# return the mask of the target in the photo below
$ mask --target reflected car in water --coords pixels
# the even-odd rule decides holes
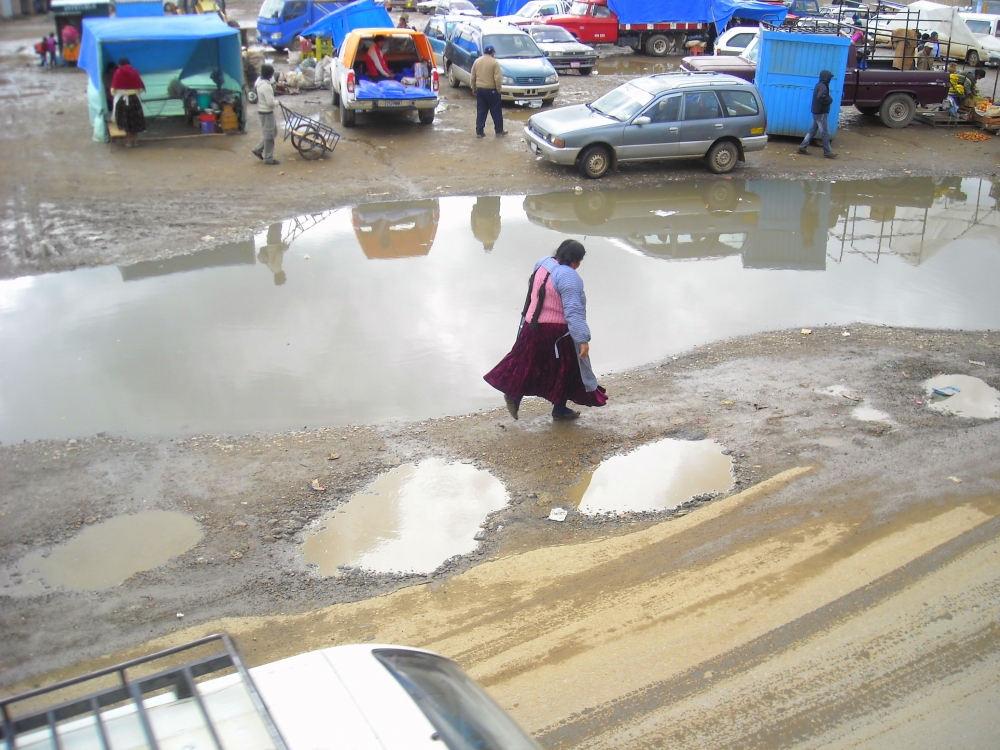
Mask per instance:
[[[576,70],[582,75],[590,75],[596,63],[597,55],[593,47],[580,43],[567,31],[561,27],[541,24],[523,27],[556,70],[560,72]]]
[[[629,81],[590,104],[571,106],[532,116],[524,130],[525,139],[533,152],[558,164],[575,165],[583,176],[597,180],[621,162],[704,158],[709,169],[716,173],[729,173],[748,153],[766,148],[766,114],[760,94],[753,85],[733,76],[682,72],[653,75]]]
[[[526,196],[523,206],[527,217],[534,224],[571,235],[596,236],[617,239],[648,256],[674,260],[707,259],[739,255],[750,240],[757,225],[761,202],[758,196],[747,190],[744,182],[735,179],[680,183],[647,189],[636,188],[578,193],[564,192]]]
[[[530,0],[513,15],[500,16],[495,20],[500,20],[516,26],[520,26],[541,23],[548,17],[566,13],[569,4],[560,0]]]
[[[352,226],[361,249],[369,259],[387,259],[423,256],[428,254],[434,242],[440,217],[440,208],[437,198],[427,200],[388,202],[356,205],[352,210]]]

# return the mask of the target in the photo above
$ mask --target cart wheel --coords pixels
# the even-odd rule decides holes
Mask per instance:
[[[291,141],[293,146],[300,154],[304,158],[308,160],[314,160],[322,157],[326,149],[325,141],[322,135],[316,128],[307,126],[292,132],[291,137]]]

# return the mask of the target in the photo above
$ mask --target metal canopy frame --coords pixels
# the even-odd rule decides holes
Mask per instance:
[[[217,750],[238,750],[224,746],[206,708],[196,682],[197,678],[232,668],[238,674],[269,734],[277,750],[289,750],[260,695],[237,649],[227,634],[214,634],[185,644],[0,700],[2,719],[0,738],[9,750],[16,750],[18,736],[48,728],[55,750],[62,750],[63,744],[56,727],[60,722],[89,715],[93,717],[102,750],[112,750],[101,714],[102,709],[131,702],[135,707],[144,736],[151,750],[160,750],[144,702],[147,695],[168,688],[172,688],[179,699],[193,698]],[[11,709],[14,705],[107,676],[117,676],[120,684],[14,717]],[[222,651],[186,662],[182,665],[161,670],[140,678],[130,679],[127,674],[129,670],[215,642],[222,646]]]

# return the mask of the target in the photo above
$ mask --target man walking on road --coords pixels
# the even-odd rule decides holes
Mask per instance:
[[[276,165],[280,163],[273,158],[275,141],[277,130],[274,112],[275,98],[271,80],[274,71],[272,66],[266,64],[261,67],[261,73],[255,87],[257,95],[257,107],[262,129],[262,139],[251,152],[267,165]]]
[[[491,114],[497,138],[508,135],[503,128],[500,91],[503,77],[501,65],[495,58],[495,48],[491,45],[487,45],[484,50],[485,54],[474,62],[471,71],[471,88],[477,99],[476,137],[485,137],[485,127],[487,112]]]
[[[819,75],[819,80],[814,89],[811,107],[811,111],[813,115],[813,122],[810,128],[798,149],[798,153],[807,155],[809,145],[818,132],[821,136],[825,158],[834,159],[838,157],[831,149],[828,120],[832,99],[828,85],[834,76],[829,70],[822,70]]]

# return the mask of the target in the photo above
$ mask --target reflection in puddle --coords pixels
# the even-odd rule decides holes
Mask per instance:
[[[889,414],[880,410],[871,407],[863,406],[858,406],[853,409],[851,413],[852,417],[857,420],[862,421],[885,423],[891,423],[891,418]]]
[[[713,341],[778,329],[867,323],[930,328],[999,329],[1000,317],[992,280],[1000,276],[1000,187],[983,180],[916,178],[861,182],[713,180],[676,181],[660,187],[367,203],[348,209],[323,211],[274,224],[253,240],[166,261],[0,280],[0,441],[70,437],[108,431],[144,435],[247,432],[435,417],[499,406],[498,394],[481,379],[513,339],[525,280],[535,262],[567,237],[582,238],[589,252],[580,272],[586,281],[598,374],[632,368]]]
[[[38,593],[43,585],[80,591],[101,589],[120,584],[134,574],[157,567],[194,546],[202,536],[200,526],[189,516],[175,512],[151,510],[134,515],[120,516],[86,528],[69,542],[53,548],[49,554],[33,553],[21,559],[16,565],[16,571],[7,575],[15,594],[22,593],[17,590],[23,588],[25,593]]]
[[[728,491],[732,485],[731,458],[722,454],[720,445],[714,441],[689,441],[666,439],[636,449],[627,455],[614,456],[604,461],[578,485],[570,490],[569,500],[577,505],[580,512],[587,515],[665,510],[674,508],[697,495]]]
[[[311,536],[302,546],[306,564],[317,564],[320,575],[336,575],[338,566],[356,567],[381,573],[402,572],[429,573],[450,557],[472,552],[477,544],[474,537],[486,515],[507,505],[507,494],[501,482],[487,472],[465,464],[446,463],[438,458],[415,464],[406,464],[381,475],[365,490],[356,495],[344,506],[328,514],[323,521],[327,528]]]
[[[951,375],[943,374],[924,382],[925,389],[930,398],[928,404],[929,408],[948,414],[971,418],[988,419],[1000,417],[1000,393],[980,379],[965,375]],[[940,396],[934,393],[932,389],[944,390],[951,387],[957,388],[959,392],[949,396]]]

